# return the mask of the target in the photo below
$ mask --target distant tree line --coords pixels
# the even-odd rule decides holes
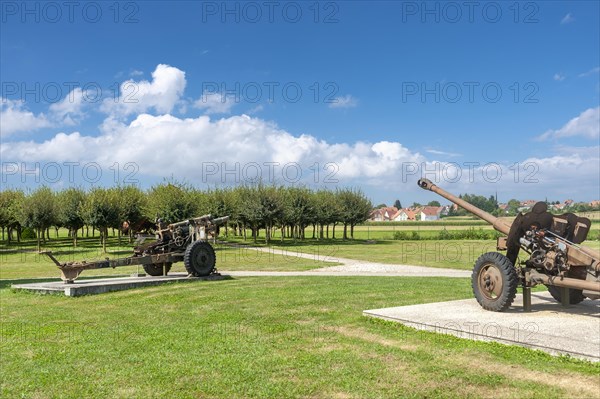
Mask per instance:
[[[372,204],[361,190],[348,188],[333,190],[313,190],[303,187],[268,186],[260,184],[230,188],[220,188],[201,190],[180,182],[164,182],[144,191],[134,186],[89,189],[71,188],[60,191],[54,191],[44,185],[28,193],[18,189],[0,191],[0,224],[3,239],[20,241],[25,228],[35,232],[39,249],[42,243],[50,238],[50,229],[67,228],[75,246],[77,238],[98,231],[102,245],[105,251],[109,229],[116,229],[120,232],[124,222],[131,226],[146,220],[154,222],[157,217],[167,224],[210,213],[215,217],[231,216],[227,228],[232,230],[233,234],[247,238],[247,229],[256,242],[260,230],[264,230],[266,243],[278,236],[282,240],[286,237],[304,240],[306,227],[312,227],[312,238],[336,238],[336,226],[343,228],[342,239],[354,238],[354,227],[368,219]]]
[[[487,212],[498,216],[500,210],[496,199],[493,195],[488,198],[480,195],[468,194],[462,194],[458,197],[474,206]],[[451,208],[447,216],[460,216],[471,215],[471,213],[467,211],[460,207],[456,208],[458,209]]]

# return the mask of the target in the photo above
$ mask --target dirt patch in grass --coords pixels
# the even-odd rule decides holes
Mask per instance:
[[[334,392],[331,397],[334,399],[349,399],[354,398],[356,397],[346,392]]]
[[[493,373],[501,375],[512,380],[516,380],[553,387],[567,392],[569,397],[590,398],[596,398],[600,397],[600,376],[585,376],[566,371],[556,374],[546,372],[538,370],[533,370],[517,365],[507,365],[498,362],[486,355],[478,354],[477,356],[469,357],[463,355],[450,358],[447,360],[455,364],[459,367],[471,370],[480,370],[485,374]]]
[[[352,327],[338,326],[333,331],[347,337],[358,339],[381,345],[385,346],[398,348],[405,351],[413,351],[417,350],[417,346],[404,343],[402,343],[397,340],[382,337],[376,334],[371,333],[363,329],[359,328]]]

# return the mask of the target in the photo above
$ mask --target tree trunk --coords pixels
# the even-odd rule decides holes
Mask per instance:
[[[16,228],[17,232],[17,243],[21,244],[22,234],[22,228],[19,224]]]
[[[316,238],[316,224],[313,223],[312,228],[313,226],[312,239],[314,239]]]
[[[37,234],[37,249],[39,253],[41,250],[41,239],[40,234],[41,236],[41,230],[38,226],[38,228],[36,228]]]
[[[328,240],[329,238],[329,223],[326,228],[326,236]]]
[[[321,240],[324,239],[324,226],[322,223],[320,226],[319,237]]]
[[[77,247],[77,235],[78,229],[76,228],[74,229],[72,229],[72,235],[74,247]]]
[[[351,239],[354,239],[354,224],[351,224],[350,227],[350,235]]]
[[[344,223],[343,235],[343,239],[346,240],[347,238],[347,223]]]
[[[58,238],[59,236],[59,227],[56,227],[55,225],[55,237]]]
[[[332,233],[332,239],[335,239],[335,231],[337,223],[335,223],[333,224]]]
[[[102,229],[100,229],[101,240],[102,242],[103,252],[106,253],[106,241],[108,233],[108,228],[106,227]]]

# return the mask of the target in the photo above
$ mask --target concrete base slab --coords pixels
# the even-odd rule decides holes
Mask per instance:
[[[553,299],[548,292],[532,293],[532,312],[524,312],[522,308],[522,295],[518,295],[512,307],[504,312],[492,312],[482,309],[475,299],[453,301],[369,310],[364,310],[363,315],[399,322],[416,329],[448,334],[467,339],[499,342],[504,344],[515,345],[541,350],[554,355],[567,355],[595,362],[600,361],[600,300],[585,300],[580,304],[564,307]]]
[[[45,294],[50,294],[63,293],[68,296],[75,296],[99,294],[108,292],[124,290],[148,286],[152,286],[175,282],[185,282],[207,280],[211,281],[222,280],[230,277],[222,275],[213,275],[205,277],[188,277],[187,273],[173,273],[166,276],[131,277],[115,278],[87,279],[76,280],[71,284],[67,284],[61,281],[55,282],[46,282],[22,284],[12,284],[11,288],[17,290],[23,290]]]

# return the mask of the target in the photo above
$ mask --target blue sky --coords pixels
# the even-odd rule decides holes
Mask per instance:
[[[334,188],[339,185],[361,187],[377,203],[400,199],[406,203],[431,200],[433,195],[418,191],[414,181],[423,173],[451,191],[498,195],[501,201],[513,198],[594,200],[600,198],[599,112],[600,78],[600,7],[598,2],[271,2],[150,2],[80,2],[70,10],[62,3],[2,2],[0,65],[2,88],[2,186],[47,184],[56,186],[123,183],[128,172],[144,188],[171,176],[201,186],[232,185],[259,175],[268,181],[272,170],[276,182]],[[83,173],[101,169],[101,180]]]

